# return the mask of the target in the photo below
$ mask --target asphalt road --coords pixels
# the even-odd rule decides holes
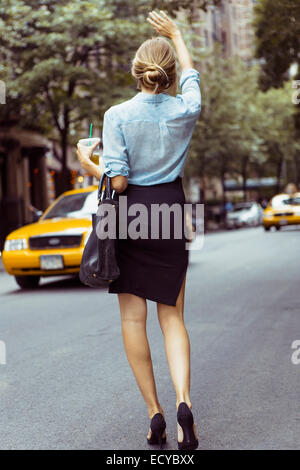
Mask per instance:
[[[207,235],[203,250],[192,252],[187,281],[185,316],[187,328],[190,334],[192,353],[192,402],[199,435],[200,449],[300,449],[300,366],[292,363],[292,342],[300,339],[300,229],[284,229],[280,232],[264,233],[261,227],[230,232]],[[148,449],[146,438],[149,422],[146,410],[123,351],[118,309],[117,296],[82,286],[75,279],[57,278],[43,281],[39,290],[25,292],[18,289],[12,277],[0,272],[0,340],[5,341],[7,350],[7,364],[0,366],[0,449]],[[148,332],[160,400],[166,413],[168,440],[167,449],[176,449],[176,425],[175,396],[169,374],[154,303],[149,302]]]

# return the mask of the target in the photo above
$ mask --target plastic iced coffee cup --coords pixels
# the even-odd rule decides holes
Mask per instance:
[[[95,160],[93,159],[98,159],[98,163],[99,163],[99,159],[100,151],[99,145],[95,148],[91,154],[91,147],[97,143],[98,141],[98,145],[100,143],[100,139],[98,138],[86,138],[84,139],[80,139],[78,143],[79,146],[84,155],[88,157],[93,161]]]

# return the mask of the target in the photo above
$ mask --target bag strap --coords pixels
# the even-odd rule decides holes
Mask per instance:
[[[111,191],[111,178],[104,173],[103,173],[99,184],[98,193],[98,207],[104,197],[107,199],[113,199],[113,198],[115,194],[115,190]],[[106,177],[107,183],[104,191],[103,189],[105,177]]]
[[[106,177],[105,173],[103,173],[100,180],[98,190],[98,205],[99,205],[102,199],[103,190],[105,175]]]
[[[111,199],[111,178],[107,176],[107,181],[106,192],[105,196],[107,199]]]

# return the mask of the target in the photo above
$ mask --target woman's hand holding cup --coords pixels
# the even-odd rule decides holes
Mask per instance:
[[[82,139],[78,142],[77,147],[77,153],[78,159],[82,166],[84,168],[90,164],[90,160],[95,151],[95,149],[99,146],[100,140],[100,138],[85,138],[87,139]]]

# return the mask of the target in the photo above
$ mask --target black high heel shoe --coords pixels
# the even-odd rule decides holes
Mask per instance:
[[[163,445],[166,441],[166,436],[162,437],[163,434],[166,428],[166,423],[164,418],[162,414],[160,413],[156,413],[152,418],[150,423],[151,435],[150,440],[148,437],[147,440],[148,444],[153,445],[160,445],[160,448],[162,448],[162,443]]]
[[[192,412],[188,406],[185,402],[181,402],[178,407],[177,414],[177,420],[183,431],[183,441],[181,442],[178,441],[178,450],[195,450],[198,446],[198,440],[195,435],[193,427],[194,421]]]

